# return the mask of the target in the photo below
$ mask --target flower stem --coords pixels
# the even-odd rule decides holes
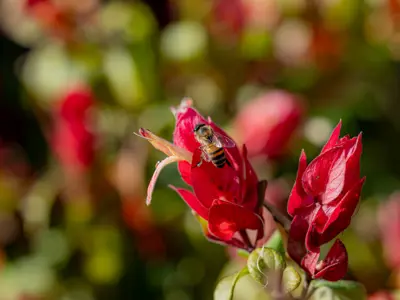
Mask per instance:
[[[239,231],[241,238],[242,236],[243,241],[247,246],[249,248],[245,249],[249,252],[252,252],[253,251],[255,247],[252,244],[250,240],[246,231],[244,230],[240,230],[240,233]]]

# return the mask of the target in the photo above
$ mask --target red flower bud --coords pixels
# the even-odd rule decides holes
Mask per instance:
[[[400,254],[399,250],[400,240],[400,192],[396,192],[391,195],[388,200],[379,207],[378,216],[378,222],[381,234],[383,246],[384,255],[386,262],[388,266],[394,269],[398,269],[400,266]]]
[[[307,165],[305,153],[301,154],[296,181],[291,193],[288,203],[288,212],[293,218],[290,230],[288,252],[293,259],[302,265],[309,274],[315,278],[324,278],[328,280],[337,280],[344,276],[347,268],[347,256],[344,246],[340,244],[332,247],[331,251],[326,259],[318,269],[317,261],[319,256],[320,246],[330,241],[349,226],[353,214],[358,204],[362,186],[366,177],[360,179],[361,134],[354,138],[344,137],[339,139],[341,124],[340,121],[320,154],[311,163]]]
[[[228,135],[220,128],[212,122],[210,118],[206,119],[191,107],[191,100],[185,98],[179,107],[171,109],[177,119],[173,136],[174,144],[168,142],[143,129],[139,131],[140,136],[147,138],[155,147],[170,156],[158,164],[148,189],[148,204],[150,201],[153,188],[159,173],[164,166],[172,162],[178,161],[178,168],[183,180],[192,187],[193,192],[182,188],[173,188],[197,215],[208,222],[204,232],[210,240],[246,249],[253,249],[256,243],[249,240],[246,230],[256,230],[256,241],[261,239],[264,235],[262,212],[258,199],[258,179],[253,169],[247,159],[247,151],[245,146],[241,153],[236,145],[224,148],[224,152],[228,161],[222,168],[218,168],[210,161],[204,160],[201,145],[195,136],[194,130],[197,124],[204,124],[210,126],[216,134],[229,140]]]
[[[90,90],[83,88],[78,88],[70,91],[62,98],[57,109],[54,116],[55,126],[52,137],[52,142],[53,148],[61,163],[65,167],[70,167],[85,170],[92,164],[94,157],[94,150],[95,136],[91,129],[91,120],[88,113],[90,109],[94,106],[95,100]]]
[[[237,117],[235,123],[235,129],[239,137],[248,148],[249,156],[265,155],[271,158],[275,158],[281,155],[286,149],[295,131],[298,127],[301,121],[304,110],[299,98],[286,92],[277,90],[268,92],[244,106]]]

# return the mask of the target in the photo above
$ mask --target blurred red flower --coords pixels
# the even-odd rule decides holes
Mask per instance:
[[[391,195],[388,200],[379,207],[378,216],[378,222],[380,230],[383,247],[384,254],[386,262],[388,266],[394,269],[398,269],[400,266],[400,253],[399,249],[400,245],[400,192],[396,192]]]
[[[241,109],[235,121],[235,130],[242,141],[246,144],[250,157],[261,155],[265,155],[271,158],[276,158],[283,154],[287,147],[295,131],[300,124],[304,111],[301,101],[298,97],[287,92],[278,90],[274,90],[266,93],[250,102]]]
[[[368,300],[394,300],[396,299],[395,295],[394,295],[388,291],[378,291],[368,296]]]
[[[54,115],[55,126],[52,137],[52,142],[53,148],[61,164],[67,168],[73,168],[81,170],[86,170],[92,165],[94,157],[94,152],[95,136],[91,129],[92,125],[92,121],[89,113],[90,109],[94,107],[95,101],[93,94],[88,88],[80,87],[69,91],[62,97]]]
[[[178,161],[178,169],[184,181],[192,187],[193,191],[181,188],[172,187],[192,209],[197,215],[208,222],[204,232],[210,240],[250,250],[255,247],[255,242],[250,242],[247,230],[257,230],[256,241],[262,238],[264,232],[263,227],[262,208],[258,200],[258,179],[247,158],[247,151],[244,146],[241,154],[237,146],[224,149],[231,166],[226,165],[222,168],[217,168],[210,162],[204,161],[198,167],[201,157],[200,145],[193,132],[196,125],[200,123],[210,125],[214,131],[222,135],[227,136],[225,132],[213,123],[210,118],[206,119],[191,107],[191,101],[184,100],[178,108],[173,109],[176,119],[176,124],[173,137],[174,145],[157,137],[147,130],[141,129],[140,135],[146,138],[157,148],[170,156],[159,164],[149,185],[148,196],[148,202],[150,201],[151,193],[160,170],[167,164],[174,161]]]
[[[288,249],[289,255],[296,261],[314,278],[323,278],[334,281],[342,278],[347,270],[347,254],[343,244],[337,240],[324,261],[317,264],[320,252],[320,246],[332,240],[349,226],[353,214],[359,202],[360,194],[365,178],[360,179],[360,158],[362,150],[361,134],[353,138],[347,136],[339,138],[341,126],[341,122],[339,122],[320,154],[307,166],[305,151],[301,153],[297,177],[288,202],[288,212],[293,218],[289,234]]]

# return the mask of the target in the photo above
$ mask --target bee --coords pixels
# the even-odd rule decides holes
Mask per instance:
[[[196,166],[200,166],[203,161],[212,162],[215,167],[219,168],[223,168],[225,164],[231,167],[231,165],[225,154],[224,148],[230,148],[235,146],[235,142],[231,140],[231,139],[216,132],[208,125],[201,123],[195,126],[194,131],[195,136],[197,140],[201,145],[200,148],[202,151],[201,161]]]

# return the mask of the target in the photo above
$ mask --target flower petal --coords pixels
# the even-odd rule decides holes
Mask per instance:
[[[351,219],[358,205],[360,197],[361,190],[366,177],[364,177],[349,190],[339,203],[334,207],[330,209],[328,208],[325,212],[329,218],[324,223],[324,227],[321,233],[319,240],[320,245],[327,242],[331,240],[336,236],[343,231],[350,225]]]
[[[191,180],[191,164],[185,161],[179,161],[178,164],[178,170],[181,175],[181,176],[185,183],[189,184],[187,185],[192,185]]]
[[[344,150],[339,157],[332,165],[329,172],[329,177],[325,189],[324,193],[321,195],[320,200],[322,204],[328,204],[339,196],[342,191],[344,187],[345,181],[346,165],[345,158],[345,154]]]
[[[240,197],[240,184],[239,179],[234,169],[226,165],[222,168],[217,168],[210,162],[202,161],[201,166],[197,166],[201,159],[201,150],[197,149],[196,150],[193,155],[191,174],[191,180],[193,189],[197,197],[205,207],[210,207],[212,203],[215,199],[225,199],[233,202],[238,200]]]
[[[339,121],[339,122],[332,132],[332,133],[329,139],[322,149],[321,154],[329,150],[335,146],[338,143],[341,129],[342,124],[342,120]]]
[[[339,195],[342,190],[344,183],[345,161],[343,153],[344,153],[343,147],[335,147],[325,152],[314,159],[307,167],[302,178],[303,187],[306,193],[315,197],[323,195],[325,192],[325,201],[332,200],[333,197]]]
[[[309,252],[302,258],[301,263],[302,268],[312,277],[314,277],[314,274],[317,266],[318,260],[320,256],[320,250],[318,247],[315,251]]]
[[[208,124],[207,120],[196,110],[186,103],[182,106],[178,107],[175,111],[176,122],[173,137],[174,144],[189,151],[193,153],[200,145],[196,139],[193,131],[196,125],[201,123]]]
[[[293,216],[297,213],[295,212],[304,205],[304,200],[307,196],[302,186],[302,178],[307,166],[307,159],[304,150],[302,150],[299,160],[298,170],[295,183],[289,197],[288,204],[287,208],[289,215]]]
[[[337,281],[343,278],[346,274],[348,267],[348,257],[346,249],[343,243],[338,239],[337,239],[334,244],[331,248],[327,255],[325,259],[316,266],[316,272],[313,278],[322,278],[329,281]]]
[[[195,195],[191,192],[185,189],[181,188],[177,188],[171,185],[169,185],[169,187],[176,191],[181,197],[188,205],[189,207],[205,220],[208,220],[208,209],[202,205]]]
[[[236,232],[249,229],[258,230],[257,241],[263,237],[263,219],[252,211],[233,203],[225,201],[216,201],[214,205],[211,206],[209,213],[209,229],[212,234],[218,238],[225,241],[231,240]]]
[[[360,160],[362,152],[362,134],[360,133],[357,137],[357,138],[354,144],[350,150],[347,156],[346,164],[346,168],[345,181],[344,190],[347,190],[351,188],[354,184],[354,183],[358,181],[360,177]]]
[[[243,150],[242,154],[244,163],[243,164],[244,172],[242,180],[245,182],[242,185],[242,198],[240,204],[249,208],[249,209],[253,209],[257,208],[258,202],[258,178],[253,168],[248,160],[247,155],[247,149],[245,145],[243,145]]]
[[[135,134],[148,140],[153,146],[155,148],[166,154],[168,156],[175,156],[179,158],[179,160],[185,160],[189,162],[190,164],[191,160],[192,154],[186,150],[180,147],[175,145],[164,139],[156,135],[149,130],[140,127],[139,134]]]
[[[150,205],[152,197],[153,189],[154,191],[155,184],[162,169],[167,165],[171,163],[176,162],[180,160],[178,157],[174,156],[170,156],[161,161],[162,162],[157,163],[156,168],[150,181],[148,186],[146,200],[146,204],[149,205]]]

